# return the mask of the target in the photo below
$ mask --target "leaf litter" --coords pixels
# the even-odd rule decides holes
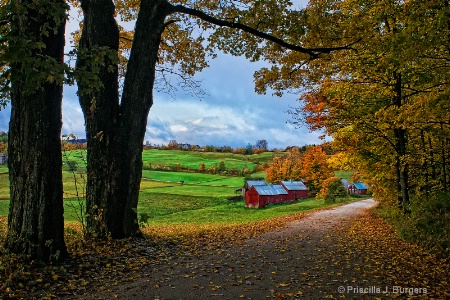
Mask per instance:
[[[8,270],[0,268],[0,297],[7,299],[242,299],[403,299],[411,298],[436,299],[450,298],[450,277],[448,260],[440,259],[424,249],[401,240],[392,228],[366,209],[376,204],[371,200],[364,200],[332,209],[296,214],[244,225],[210,226],[179,225],[143,229],[146,237],[139,239],[88,241],[69,237],[68,244],[72,257],[61,265],[23,264],[18,257],[9,256]],[[339,293],[342,286],[346,291]]]

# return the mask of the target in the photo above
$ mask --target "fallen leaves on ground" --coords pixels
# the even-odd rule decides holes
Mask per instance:
[[[377,216],[367,213],[358,219],[329,230],[306,229],[303,233],[287,235],[262,235],[271,232],[275,233],[292,222],[309,214],[301,213],[245,225],[213,226],[178,225],[143,229],[146,238],[138,239],[94,241],[83,241],[76,235],[77,227],[73,223],[68,231],[67,237],[71,258],[59,265],[44,265],[34,262],[30,264],[23,263],[19,257],[4,254],[1,259],[0,272],[0,298],[37,298],[41,299],[64,298],[97,298],[96,294],[101,294],[105,298],[126,297],[138,293],[132,283],[138,282],[139,289],[146,285],[155,293],[153,298],[170,299],[158,296],[164,292],[175,292],[175,283],[183,282],[194,293],[203,293],[211,297],[223,297],[235,289],[236,298],[250,299],[259,293],[274,299],[328,298],[333,299],[373,299],[418,297],[444,299],[449,297],[450,278],[448,261],[438,259],[429,252],[399,239],[394,231]],[[398,293],[380,294],[339,293],[337,287],[371,286],[409,288]],[[414,288],[426,288],[427,292],[415,293]],[[157,278],[149,279],[151,274],[157,274]],[[6,221],[3,217],[0,221],[2,227]]]

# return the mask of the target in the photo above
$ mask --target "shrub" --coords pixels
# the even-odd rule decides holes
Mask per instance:
[[[450,257],[450,200],[450,192],[445,193],[439,193],[430,197],[428,200],[422,197],[416,196],[411,198],[411,214],[405,215],[396,208],[380,208],[381,215],[392,225],[396,228],[401,237],[408,241],[416,243],[423,247],[433,251],[442,257]]]
[[[325,201],[325,203],[335,203],[337,197],[345,197],[347,196],[347,192],[344,187],[340,179],[336,177],[331,177],[327,179],[322,183],[322,187],[320,191],[316,196],[316,198],[323,198]]]

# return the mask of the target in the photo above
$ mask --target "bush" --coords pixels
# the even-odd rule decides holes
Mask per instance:
[[[411,202],[411,215],[405,215],[396,208],[382,208],[381,211],[383,218],[396,228],[400,236],[406,240],[418,244],[423,247],[432,250],[442,257],[450,257],[450,200],[450,193],[440,193],[432,196],[427,200],[422,197],[412,197]]]
[[[320,191],[316,196],[316,198],[323,198],[325,201],[325,203],[334,203],[336,202],[336,198],[341,197],[347,197],[347,192],[344,187],[340,179],[336,177],[332,177],[327,179],[322,183],[322,187]]]

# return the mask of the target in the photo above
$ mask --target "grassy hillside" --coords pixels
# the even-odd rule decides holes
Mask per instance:
[[[244,182],[244,177],[229,177],[217,175],[209,174],[198,173],[176,172],[157,171],[149,170],[143,170],[142,175],[144,179],[149,179],[161,181],[178,182],[182,181],[186,184],[218,185],[239,186],[243,186]]]
[[[351,171],[346,170],[342,170],[340,171],[336,171],[334,172],[336,177],[345,179],[346,180],[349,182],[353,182],[352,178],[353,172]]]
[[[151,164],[158,164],[171,167],[176,167],[178,163],[183,168],[187,168],[191,170],[198,170],[201,163],[204,163],[206,168],[219,165],[223,161],[225,164],[226,168],[233,169],[242,169],[246,168],[253,169],[259,164],[263,164],[271,160],[273,155],[278,155],[271,152],[267,152],[259,154],[249,155],[245,155],[229,153],[209,152],[184,151],[180,150],[164,150],[152,149],[143,151],[143,162],[144,166],[148,166]]]
[[[323,200],[308,199],[288,204],[276,205],[257,210],[253,209],[246,209],[243,202],[229,202],[229,198],[240,195],[240,189],[244,183],[244,177],[235,177],[191,172],[198,169],[200,164],[204,163],[206,168],[219,164],[223,161],[227,168],[255,168],[257,164],[262,164],[271,160],[273,155],[281,155],[277,153],[266,153],[254,155],[238,155],[230,153],[196,152],[152,149],[144,151],[143,156],[144,165],[155,164],[174,167],[179,164],[190,172],[174,172],[150,170],[143,170],[138,210],[138,219],[142,222],[155,226],[159,224],[164,225],[193,223],[198,224],[218,224],[245,223],[312,209],[324,206]],[[76,221],[80,211],[80,206],[84,208],[85,177],[85,167],[86,155],[84,150],[65,151],[63,159],[64,163],[63,172],[65,219],[69,221]],[[3,166],[0,169],[0,216],[8,215],[9,199],[9,187],[7,168]],[[335,175],[344,178],[351,178],[351,172],[344,171]],[[264,171],[251,174],[251,178],[265,178]]]

